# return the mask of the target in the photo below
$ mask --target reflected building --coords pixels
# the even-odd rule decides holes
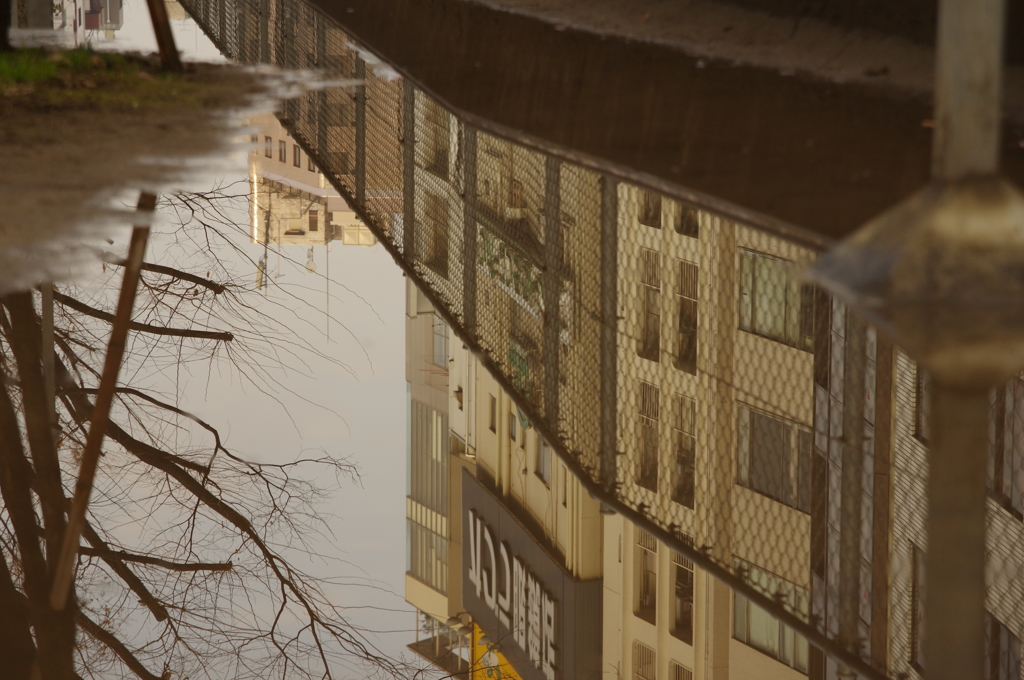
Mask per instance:
[[[409,559],[405,598],[419,610],[421,636],[410,648],[447,672],[472,678],[511,677],[536,680],[595,676],[600,672],[602,536],[600,504],[589,496],[507,394],[456,337],[419,290],[407,284],[407,375],[409,383],[409,492],[407,501]]]
[[[256,129],[251,138],[253,146],[250,152],[251,239],[254,244],[323,246],[334,241],[347,245],[371,246],[377,244],[374,235],[356,216],[347,203],[322,175],[312,159],[299,145],[272,114],[262,114],[251,119],[250,125]]]
[[[282,0],[240,1],[234,14],[206,0],[183,2],[236,58],[295,67],[320,66],[363,84],[314,92],[284,104],[283,127],[319,160],[325,183],[310,178],[280,228],[253,223],[253,239],[325,238],[323,204],[313,233],[307,206],[327,184],[344,196],[411,278],[408,297],[409,458],[407,599],[419,610],[417,652],[456,676],[499,670],[522,678],[759,679],[839,678],[838,656],[851,654],[881,677],[923,677],[923,622],[929,380],[904,353],[868,329],[862,345],[843,305],[797,280],[795,273],[817,253],[815,242],[741,210],[714,212],[683,188],[640,186],[635,175],[568,151],[554,157],[456,115],[410,83],[380,77],[339,27],[304,5]],[[989,490],[988,679],[1018,680],[1024,620],[1024,505],[1020,480],[1024,391],[1015,380],[992,396]],[[275,131],[268,151],[283,177],[295,163],[286,142],[283,158]],[[839,640],[843,608],[856,615],[854,640]],[[265,201],[282,201],[290,183]]]

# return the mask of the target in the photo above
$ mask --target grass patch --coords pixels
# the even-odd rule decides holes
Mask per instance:
[[[86,47],[63,51],[50,51],[39,49],[26,49],[0,53],[0,86],[6,86],[28,84],[43,84],[63,76],[79,76],[107,71],[118,73],[129,71],[136,71],[137,67],[122,55],[114,53],[98,53]]]
[[[201,107],[213,93],[210,88],[187,77],[162,72],[157,61],[138,56],[94,51],[86,47],[63,51],[28,49],[0,53],[0,104],[6,99],[8,104],[32,108],[82,108],[143,110],[158,107]]]

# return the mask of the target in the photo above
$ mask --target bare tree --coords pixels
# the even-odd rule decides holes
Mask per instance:
[[[145,265],[127,355],[83,535],[70,605],[62,612],[50,609],[49,591],[98,382],[112,313],[110,290],[119,282],[119,256],[104,253],[110,284],[87,290],[68,284],[55,291],[54,342],[55,405],[48,397],[42,343],[44,322],[32,291],[0,297],[0,658],[9,677],[59,679],[80,677],[197,678],[330,677],[340,665],[359,666],[364,673],[405,674],[405,669],[382,655],[331,599],[331,583],[304,572],[298,563],[317,552],[325,527],[315,508],[326,488],[316,482],[327,469],[339,479],[356,475],[351,462],[324,454],[279,464],[257,463],[227,449],[216,426],[190,413],[160,376],[196,362],[226,361],[250,384],[271,395],[281,392],[271,366],[307,370],[305,359],[319,351],[292,331],[274,324],[249,303],[254,292],[216,256],[236,241],[230,232],[239,228],[226,205],[246,198],[227,187],[205,195],[180,195],[169,204],[179,223],[170,242],[192,266]]]

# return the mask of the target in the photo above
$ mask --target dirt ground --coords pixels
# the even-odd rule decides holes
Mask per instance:
[[[0,167],[0,292],[36,284],[41,280],[66,278],[91,259],[89,245],[132,223],[134,204],[140,190],[159,192],[186,187],[223,165],[232,147],[242,142],[244,119],[254,111],[271,109],[276,78],[238,67],[188,64],[184,76],[164,76],[158,72],[156,60],[139,58],[130,78],[99,66],[95,72],[64,75],[31,85],[0,86],[0,147],[3,151]]]

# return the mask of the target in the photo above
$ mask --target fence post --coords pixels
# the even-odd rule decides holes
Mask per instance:
[[[542,297],[544,308],[543,342],[544,362],[544,415],[556,436],[559,428],[560,355],[560,330],[561,312],[560,307],[563,253],[563,238],[561,220],[560,194],[561,164],[557,158],[547,155],[545,162],[544,235],[544,269]]]
[[[601,325],[600,348],[600,411],[601,417],[599,482],[616,496],[617,468],[617,398],[618,375],[617,368],[618,297],[618,182],[609,176],[602,176],[601,181],[601,240],[600,313]]]

